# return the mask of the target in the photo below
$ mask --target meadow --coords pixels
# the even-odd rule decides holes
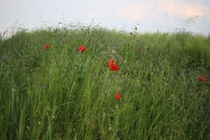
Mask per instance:
[[[197,35],[186,32],[168,33],[138,33],[134,31],[131,33],[120,31],[109,30],[99,27],[85,28],[65,29],[40,29],[32,32],[20,31],[11,37],[6,39],[0,38],[0,140],[20,140],[24,139],[35,140],[49,140],[53,139],[60,140],[172,140],[210,140],[210,36]],[[112,70],[112,65],[110,66],[111,59],[116,67]],[[84,51],[79,49],[82,44]]]

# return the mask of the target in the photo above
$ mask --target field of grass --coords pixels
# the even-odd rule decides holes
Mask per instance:
[[[28,139],[33,140],[63,139],[72,140],[167,140],[210,140],[210,37],[181,32],[172,34],[158,32],[151,34],[147,33],[141,34],[120,32],[97,28],[82,28],[69,30],[63,29],[54,29],[38,30],[31,32],[21,31],[7,39],[0,39],[0,140]],[[119,67],[119,71],[110,71],[107,64],[110,59],[115,60]],[[80,45],[84,45],[87,49],[82,53],[77,50]],[[121,98],[117,100],[114,95],[119,92]],[[206,80],[197,80],[200,76],[205,77]],[[43,48],[43,44],[48,44],[50,48]]]

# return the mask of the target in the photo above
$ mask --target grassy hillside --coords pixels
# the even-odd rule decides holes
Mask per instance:
[[[57,29],[39,30],[28,33],[23,31],[16,34],[7,40],[0,39],[0,140],[29,139],[34,140],[45,139],[106,140],[118,139],[123,140],[144,140],[148,139],[152,140],[167,139],[175,140],[194,139],[199,140],[210,139],[210,36],[206,37],[198,35],[192,35],[188,33],[177,33],[173,34],[161,33],[148,34],[126,33],[96,28],[80,28],[82,29],[62,30]],[[110,59],[114,60],[119,67],[119,71],[112,71],[108,68],[107,64]],[[85,46],[86,50],[82,53],[76,49],[81,45]],[[44,44],[48,44],[50,48],[44,48]],[[116,93],[120,93],[120,98],[116,98]]]

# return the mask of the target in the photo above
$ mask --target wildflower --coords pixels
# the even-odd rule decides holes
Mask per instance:
[[[201,76],[196,79],[201,82],[201,81],[205,81],[203,82],[207,81],[205,76]]]
[[[44,44],[43,48],[44,46],[44,49],[48,49],[49,47],[49,45],[48,44]]]
[[[108,67],[112,67],[112,65],[116,62],[113,60],[109,60],[108,65]]]
[[[79,45],[81,46],[78,48],[78,51],[81,51],[83,53],[86,49],[83,45]]]
[[[116,100],[120,100],[121,97],[119,93],[118,94],[117,92],[115,96]]]
[[[118,66],[114,60],[109,60],[108,64],[108,68],[109,67],[111,71],[118,71],[118,69],[119,71]]]
[[[112,50],[112,52],[114,55],[116,51],[114,50]]]

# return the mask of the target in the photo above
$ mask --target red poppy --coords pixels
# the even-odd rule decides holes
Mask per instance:
[[[109,67],[111,71],[118,71],[119,70],[118,66],[114,60],[109,60],[108,64],[108,68]]]
[[[80,45],[79,49],[78,47],[78,51],[84,52],[86,49],[83,45]]]
[[[43,48],[44,46],[44,49],[48,49],[49,47],[49,45],[48,44],[44,44]]]
[[[119,93],[118,94],[117,92],[115,96],[116,100],[120,100],[121,97]]]
[[[207,81],[207,80],[205,76],[201,76],[196,79],[199,81]]]

